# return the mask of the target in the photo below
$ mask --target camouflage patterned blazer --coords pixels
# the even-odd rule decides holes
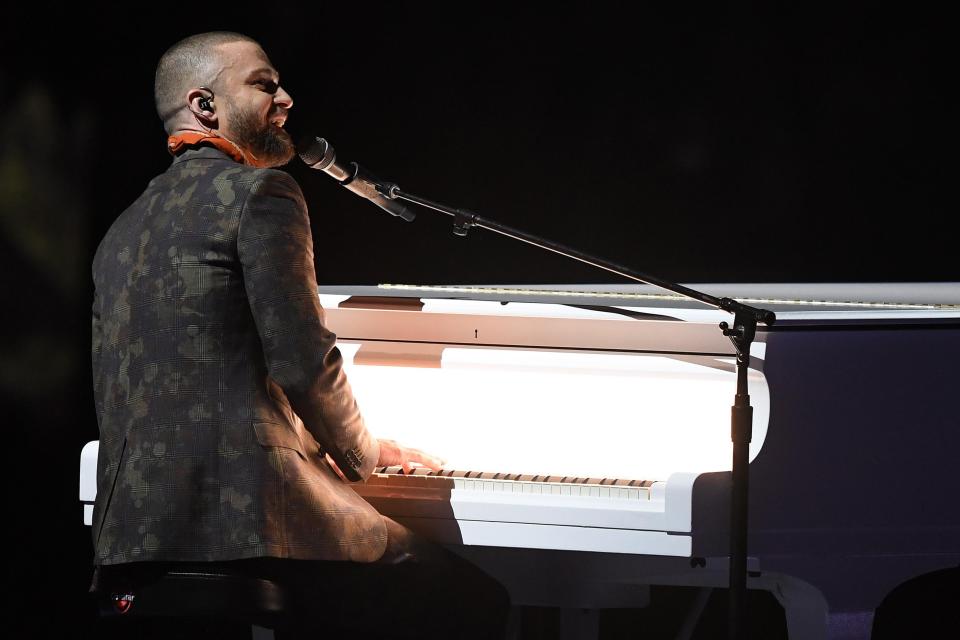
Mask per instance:
[[[214,561],[256,557],[373,561],[382,555],[387,539],[382,518],[330,469],[325,452],[352,481],[368,477],[378,459],[378,445],[368,432],[341,367],[342,359],[318,301],[310,226],[302,192],[286,172],[242,166],[213,148],[198,148],[178,156],[167,171],[150,182],[143,194],[116,220],[97,249],[93,264],[92,367],[100,434],[97,495],[92,529],[96,565],[143,561]]]

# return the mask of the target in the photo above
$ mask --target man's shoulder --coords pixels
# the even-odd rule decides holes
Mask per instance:
[[[235,170],[226,169],[221,175],[221,179],[229,181],[236,186],[238,192],[242,192],[244,198],[266,199],[280,198],[294,201],[299,205],[305,206],[305,199],[300,186],[294,177],[285,171],[275,168],[260,168],[244,165],[234,164]]]
[[[250,171],[250,178],[253,184],[260,188],[267,187],[289,190],[302,199],[302,191],[297,181],[288,173],[280,169],[270,168],[257,168],[247,167]]]
[[[235,162],[217,150],[202,148],[185,153],[183,158],[178,158],[165,173],[155,179],[156,187],[174,187],[180,192],[191,183],[211,183],[219,191],[234,192],[236,196],[245,196],[251,193],[259,194],[266,193],[277,195],[287,194],[291,197],[303,199],[302,191],[296,180],[288,173],[280,169],[255,167]]]

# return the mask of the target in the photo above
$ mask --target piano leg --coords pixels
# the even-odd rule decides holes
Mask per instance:
[[[251,631],[251,640],[274,640],[275,636],[274,632],[272,629],[261,627],[254,625]]]
[[[793,639],[827,640],[828,607],[827,601],[821,592],[809,583],[787,575],[764,571],[761,576],[750,578],[749,583],[752,588],[762,589],[771,592],[784,609],[788,638]]]
[[[714,590],[710,587],[699,588],[681,626],[676,635],[675,640],[690,640]]]
[[[597,640],[599,635],[599,611],[595,609],[569,608],[561,608],[560,613],[560,640]]]

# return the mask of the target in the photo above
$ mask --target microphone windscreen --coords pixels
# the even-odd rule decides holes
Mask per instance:
[[[296,146],[297,152],[302,161],[309,166],[323,170],[335,157],[333,149],[325,139],[315,136],[308,136],[300,140]],[[324,161],[327,161],[321,166],[315,166]]]

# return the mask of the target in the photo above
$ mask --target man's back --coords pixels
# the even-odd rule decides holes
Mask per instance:
[[[216,149],[202,148],[184,153],[116,221],[97,250],[93,270],[96,292],[93,310],[93,372],[101,436],[97,498],[93,532],[98,564],[149,560],[224,560],[259,556],[368,560],[379,558],[387,537],[380,517],[332,472],[323,455],[328,451],[354,479],[367,475],[376,461],[376,445],[366,430],[341,369],[334,336],[324,329],[316,292],[309,222],[300,189],[286,173],[236,164]]]
[[[208,567],[269,579],[283,586],[291,625],[305,637],[405,631],[420,634],[425,619],[457,637],[501,637],[508,601],[504,588],[470,564],[377,513],[344,482],[367,479],[375,466],[424,464],[439,470],[443,462],[429,454],[373,437],[366,428],[344,374],[334,335],[325,329],[316,285],[310,224],[301,191],[289,175],[269,168],[286,165],[296,154],[292,140],[283,128],[293,102],[264,50],[251,38],[234,32],[207,32],[183,38],[160,56],[153,93],[175,162],[121,215],[102,241],[94,260],[93,375],[100,432],[97,493],[92,530],[97,568],[92,586],[103,593],[112,584],[152,579],[173,568]]]

